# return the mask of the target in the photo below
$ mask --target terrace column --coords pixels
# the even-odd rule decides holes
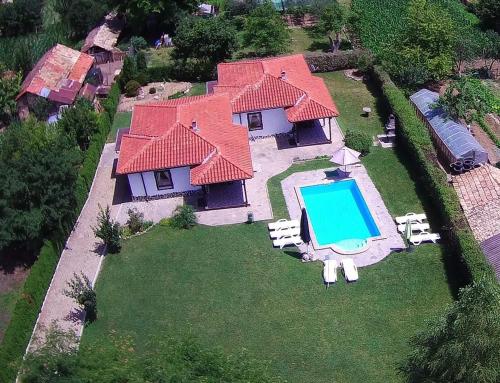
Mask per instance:
[[[246,184],[246,180],[243,180],[242,182],[244,194],[245,204],[245,206],[249,206],[247,195]]]

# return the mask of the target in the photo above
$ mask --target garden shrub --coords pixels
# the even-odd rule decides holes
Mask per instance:
[[[50,241],[46,241],[40,252],[36,261],[32,267],[24,285],[22,293],[15,306],[9,325],[6,330],[0,348],[0,382],[11,382],[15,381],[16,375],[29,340],[41,306],[59,258],[59,252],[55,244]]]
[[[125,92],[127,97],[136,97],[141,86],[141,85],[138,81],[134,80],[130,80],[125,86]]]
[[[63,290],[63,294],[68,297],[74,299],[77,304],[85,311],[85,322],[94,322],[97,318],[97,296],[89,279],[82,271],[80,275],[73,273],[73,278],[67,283],[68,289]]]
[[[134,80],[138,82],[141,86],[147,85],[149,81],[149,77],[147,73],[148,72],[140,72],[135,76]]]
[[[175,210],[174,214],[171,219],[171,224],[174,228],[181,229],[189,229],[193,227],[197,224],[197,219],[193,207],[189,205],[179,205]]]
[[[135,234],[144,230],[145,223],[144,218],[144,213],[140,212],[135,208],[131,209],[128,209],[127,213],[128,215],[128,219],[126,223],[131,233],[131,234]]]
[[[132,36],[130,39],[130,44],[136,52],[138,52],[147,48],[148,46],[148,44],[146,40],[141,36]]]
[[[156,89],[155,87],[151,87],[150,89],[149,87],[149,94],[154,94],[156,93]]]
[[[383,93],[398,121],[398,145],[409,157],[419,178],[418,182],[424,186],[440,217],[443,227],[448,228],[443,233],[451,247],[453,254],[460,257],[458,264],[465,264],[468,279],[476,281],[486,278],[495,281],[495,276],[469,226],[461,208],[459,200],[454,188],[449,186],[446,181],[446,176],[436,163],[437,155],[432,143],[430,135],[426,127],[418,118],[412,106],[404,94],[391,80],[387,74],[379,67],[374,67],[374,77],[381,87]]]
[[[150,82],[160,82],[169,81],[172,77],[172,66],[170,65],[165,65],[163,66],[159,66],[151,67],[147,68],[147,72]]]
[[[351,69],[357,67],[360,57],[368,54],[361,50],[351,50],[349,51],[339,51],[335,53],[321,53],[323,52],[308,53],[304,55],[306,62],[310,67],[312,72],[327,72],[347,69]]]
[[[120,237],[121,231],[119,223],[111,219],[111,211],[108,205],[104,210],[99,204],[99,213],[97,219],[97,226],[93,228],[95,236],[101,239],[107,248],[107,251],[112,254],[117,253],[121,250]]]
[[[370,152],[371,147],[373,143],[372,141],[372,137],[366,133],[347,129],[345,136],[345,145],[348,147],[361,153],[362,157],[366,155]]]

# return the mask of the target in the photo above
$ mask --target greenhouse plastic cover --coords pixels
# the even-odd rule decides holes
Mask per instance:
[[[454,121],[440,108],[434,107],[439,98],[439,94],[426,89],[422,89],[410,96],[411,100],[425,117],[435,132],[450,151],[456,159],[463,159],[467,157],[473,157],[477,163],[482,163],[487,162],[488,156],[485,150],[470,133],[466,127]]]

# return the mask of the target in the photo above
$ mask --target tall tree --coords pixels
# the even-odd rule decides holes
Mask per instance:
[[[461,290],[459,300],[449,307],[443,316],[430,323],[427,328],[412,339],[411,344],[413,350],[400,367],[407,383],[447,383],[451,382],[460,383],[495,383],[500,381],[500,319],[500,292],[497,283],[484,281]]]
[[[34,242],[63,228],[73,216],[76,203],[73,193],[73,189],[77,176],[77,168],[81,161],[81,156],[79,152],[65,135],[59,134],[58,130],[34,119],[28,119],[27,121],[13,124],[0,136],[0,249],[9,245],[22,242]]]
[[[43,0],[16,0],[10,3],[2,4],[0,7],[0,35],[7,36],[17,36],[27,34],[35,31],[37,27],[41,26],[42,20],[41,15],[43,4]]]
[[[493,28],[500,33],[500,2],[497,0],[479,0],[474,6],[477,14],[482,20],[489,28]]]
[[[173,39],[174,47],[173,56],[178,59],[188,59],[207,60],[215,64],[230,58],[237,47],[237,33],[231,22],[227,19],[220,16],[210,18],[190,17],[185,18],[180,24]]]
[[[338,51],[340,46],[341,41],[340,37],[346,26],[348,18],[348,10],[336,0],[334,0],[331,4],[319,9],[319,17],[318,30],[322,33],[326,34],[330,42],[332,52]]]
[[[386,67],[392,75],[402,83],[406,83],[410,85],[418,85],[430,80],[439,80],[451,73],[454,61],[455,26],[447,11],[430,0],[412,0],[409,4],[405,30],[402,35],[385,50],[383,59]]]
[[[116,8],[127,15],[128,23],[133,30],[140,33],[154,34],[172,30],[179,21],[188,14],[190,14],[196,10],[198,1],[194,0],[106,0],[110,8]]]
[[[244,28],[243,35],[243,41],[245,46],[253,49],[256,55],[261,56],[269,56],[279,54],[287,51],[289,40],[289,33],[283,20],[270,1],[266,0],[264,3],[254,9],[247,18]]]
[[[65,109],[60,120],[59,120],[57,124],[60,129],[78,144],[81,150],[87,150],[91,137],[98,129],[97,115],[91,102],[83,98],[79,98],[73,107]]]
[[[494,95],[492,91],[478,79],[467,77],[463,77],[458,80],[451,83],[446,90],[443,96],[439,100],[438,105],[442,107],[451,117],[464,119],[468,123],[481,120],[487,113],[496,112],[500,112],[500,99]]]
[[[106,2],[94,0],[56,0],[54,8],[60,15],[62,20],[69,29],[73,38],[84,38],[91,29],[96,26],[107,12]]]
[[[16,103],[15,99],[20,89],[21,79],[21,75],[17,73],[11,71],[7,71],[4,66],[0,62],[0,121],[8,123],[12,117],[15,113],[16,109]]]

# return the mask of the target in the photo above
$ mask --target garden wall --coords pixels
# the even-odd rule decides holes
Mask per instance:
[[[419,119],[409,101],[404,94],[391,80],[388,75],[379,67],[375,67],[373,71],[374,78],[381,88],[383,94],[390,106],[398,121],[398,144],[401,148],[410,158],[415,167],[416,172],[419,178],[418,182],[424,187],[439,214],[444,227],[443,234],[451,246],[450,250],[460,258],[460,262],[466,267],[467,275],[469,282],[485,278],[496,282],[495,276],[469,226],[460,205],[458,197],[453,187],[449,186],[445,174],[437,165],[437,155],[432,143],[430,135],[427,129]]]
[[[96,171],[100,156],[110,130],[119,100],[120,94],[118,85],[114,84],[107,99],[103,103],[104,111],[99,116],[99,130],[92,137],[78,176],[75,190],[76,204],[74,219],[64,233],[59,233],[49,240],[46,240],[26,280],[20,297],[16,304],[9,324],[0,347],[0,382],[4,383],[13,382],[16,378],[20,364],[27,347],[44,299],[65,242],[74,223],[85,203]]]

